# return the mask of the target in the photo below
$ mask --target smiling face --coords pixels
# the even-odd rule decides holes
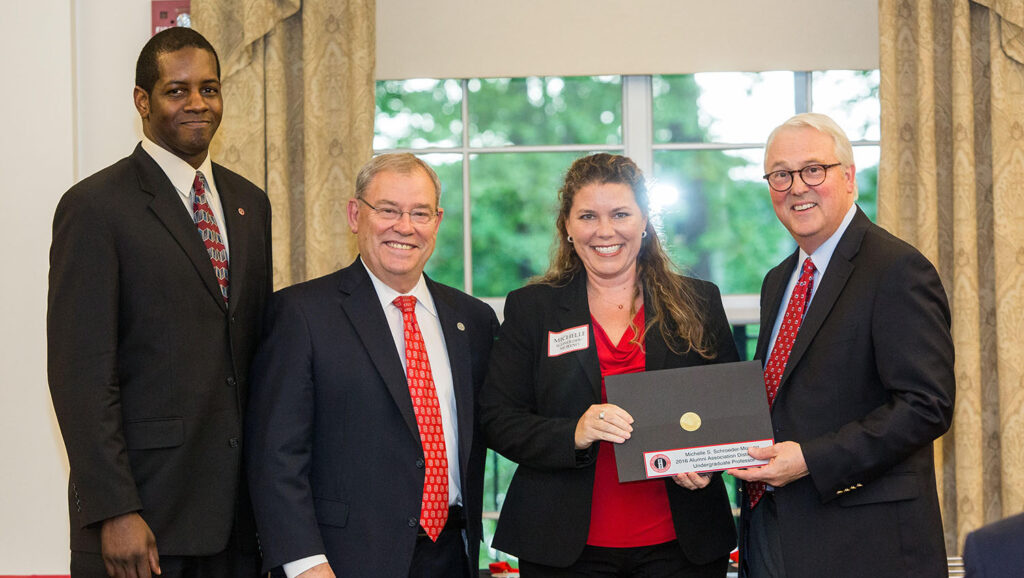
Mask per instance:
[[[408,214],[402,214],[397,220],[387,221],[365,204],[354,198],[348,203],[348,219],[351,230],[357,235],[359,254],[370,271],[391,288],[405,294],[414,287],[433,251],[443,211],[437,208],[437,197],[433,182],[425,171],[418,169],[408,173],[383,171],[375,175],[363,194],[363,199],[378,209],[388,208],[405,212],[417,209],[438,210],[440,214],[429,224],[414,224]]]
[[[792,187],[783,193],[769,188],[775,212],[778,218],[805,252],[812,253],[837,230],[855,199],[855,167],[850,165],[828,168],[826,179],[819,185],[807,186],[798,174],[794,174]],[[765,155],[765,173],[780,170],[798,170],[811,164],[829,165],[837,162],[834,142],[829,135],[810,127],[783,127],[776,135]]]
[[[633,191],[628,185],[620,183],[592,183],[580,187],[575,194],[565,223],[567,232],[573,239],[573,247],[590,276],[609,280],[628,279],[635,270],[642,243],[642,234],[647,224],[647,220],[637,203]]]
[[[157,58],[159,76],[151,92],[147,93],[143,88],[136,86],[134,93],[135,105],[142,118],[144,135],[156,144],[171,152],[197,169],[206,158],[210,142],[220,124],[222,115],[222,104],[216,60],[211,52],[197,47],[186,47],[175,51],[160,53]]]

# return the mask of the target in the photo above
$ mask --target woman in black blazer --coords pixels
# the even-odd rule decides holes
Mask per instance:
[[[720,475],[685,474],[663,479],[619,484],[615,475],[613,443],[621,443],[631,435],[633,419],[623,408],[605,402],[603,379],[605,375],[739,360],[717,287],[712,284],[676,274],[648,219],[648,201],[643,175],[630,158],[602,153],[578,159],[570,168],[559,193],[558,248],[546,275],[507,296],[504,321],[491,354],[489,373],[481,395],[481,422],[491,447],[519,464],[503,506],[492,546],[519,557],[522,576],[724,576],[736,536],[725,488]]]

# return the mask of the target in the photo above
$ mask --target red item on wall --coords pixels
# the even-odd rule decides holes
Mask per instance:
[[[152,19],[151,36],[159,32],[170,27],[181,26],[190,27],[190,8],[191,0],[151,0]]]

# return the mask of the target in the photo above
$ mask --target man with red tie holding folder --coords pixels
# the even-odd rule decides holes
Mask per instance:
[[[749,450],[754,458],[771,460],[766,466],[729,471],[744,482],[741,515],[741,575],[754,578],[946,576],[945,551],[935,481],[932,442],[947,430],[952,420],[955,387],[949,308],[940,279],[933,266],[918,251],[871,222],[854,203],[857,193],[852,148],[844,132],[828,116],[806,112],[789,119],[769,135],[765,157],[766,178],[777,217],[798,243],[798,250],[767,274],[761,290],[761,326],[756,356],[765,361],[765,383],[776,442],[773,447]]]
[[[348,204],[348,223],[358,239],[359,256],[353,264],[332,274],[279,291],[271,302],[267,331],[253,367],[254,380],[246,427],[250,482],[266,570],[281,567],[288,577],[391,576],[464,578],[475,574],[481,534],[482,485],[485,452],[475,410],[497,324],[495,313],[485,303],[424,276],[423,268],[433,251],[444,210],[439,208],[440,186],[434,170],[411,154],[386,154],[372,159],[357,176],[356,195]]]

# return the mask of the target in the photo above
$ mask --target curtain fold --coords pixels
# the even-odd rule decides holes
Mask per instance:
[[[221,59],[225,111],[222,124],[212,146],[214,158],[266,189],[273,208],[274,278],[276,289],[327,273],[348,264],[357,251],[347,224],[346,203],[353,195],[357,169],[371,157],[374,118],[375,0],[192,0],[193,26],[212,42]]]
[[[948,553],[958,556],[968,531],[1024,509],[1024,372],[1024,174],[1024,20],[1024,3],[1019,0],[880,0],[881,152],[878,189],[878,223],[919,248],[938,268],[951,302],[956,356],[957,397],[953,428],[935,446]]]

